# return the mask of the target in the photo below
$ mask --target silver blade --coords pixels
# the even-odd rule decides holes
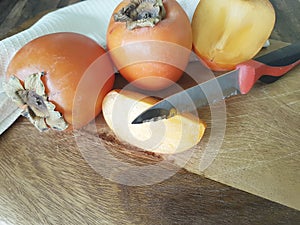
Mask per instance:
[[[162,119],[169,118],[177,114],[180,114],[186,112],[190,112],[204,106],[212,104],[234,95],[240,94],[240,90],[239,86],[238,81],[239,70],[234,70],[216,78],[212,79],[200,84],[175,94],[170,96],[159,102],[142,113],[137,117],[133,120],[132,124],[137,124],[152,121],[156,121]]]

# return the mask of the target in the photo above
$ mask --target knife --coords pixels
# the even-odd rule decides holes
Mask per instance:
[[[300,64],[300,41],[297,41],[296,43],[289,45],[257,58],[246,61],[236,66],[236,69],[225,74],[209,80],[180,92],[176,93],[160,101],[142,113],[133,120],[131,124],[138,124],[151,121],[155,121],[168,118],[186,112],[190,112],[198,108],[218,102],[232,96],[243,94],[247,94],[258,80],[267,84],[272,83],[276,81],[296,66]]]

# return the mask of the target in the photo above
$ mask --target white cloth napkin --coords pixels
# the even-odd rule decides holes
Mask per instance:
[[[46,34],[65,31],[70,32],[75,32],[83,34],[97,41],[101,46],[106,47],[106,40],[105,42],[107,26],[113,10],[122,0],[87,0],[82,2],[63,8],[47,14],[31,27],[26,30],[8,38],[0,41],[0,136],[20,115],[20,110],[11,102],[3,91],[2,83],[4,80],[5,72],[9,62],[15,53],[25,44],[35,38]],[[200,0],[178,0],[178,1],[184,9],[189,17],[191,19],[197,5]]]

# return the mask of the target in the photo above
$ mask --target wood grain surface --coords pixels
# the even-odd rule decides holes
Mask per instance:
[[[208,108],[199,111],[209,126],[206,135],[184,168],[176,166],[182,164],[180,156],[166,157],[139,152],[133,147],[117,139],[105,124],[101,115],[96,119],[96,133],[92,124],[77,132],[61,133],[54,132],[40,133],[24,118],[20,118],[0,138],[0,224],[37,225],[46,224],[160,224],[299,224],[300,219],[299,204],[299,124],[300,100],[299,91],[300,83],[299,79],[300,71],[299,66],[285,78],[271,85],[257,84],[254,90],[247,96],[236,97],[227,101],[226,108],[227,123],[224,141],[217,157],[206,171],[199,170],[199,163],[209,137],[212,123]],[[1,0],[0,5],[0,25],[2,38],[9,36],[18,31],[25,29],[46,12],[77,1],[29,1]],[[142,168],[163,168],[166,175],[170,172],[171,176],[158,182],[150,175],[161,172],[155,170],[141,173]],[[283,8],[289,6],[288,1],[273,1]],[[106,160],[107,154],[122,163],[121,167],[113,161]],[[152,184],[134,186],[134,182],[142,180]],[[132,175],[132,171],[125,167],[125,163],[139,171]],[[299,30],[293,30],[283,40],[290,40],[293,32],[298,34]],[[277,42],[270,48],[277,48],[285,44]],[[116,86],[122,86],[124,81],[119,77]],[[296,4],[290,12],[295,14]]]
[[[38,1],[34,0],[0,0],[0,39],[3,39],[17,32],[17,31],[25,29],[33,24],[39,18],[47,13],[56,9],[64,7],[68,5],[73,4],[77,2],[84,1],[82,0],[42,0]]]
[[[161,182],[145,186],[130,186],[111,181],[93,170],[83,156],[82,150],[78,146],[73,133],[39,133],[25,118],[20,118],[15,124],[0,137],[1,148],[0,155],[0,220],[12,224],[24,225],[57,224],[72,224],[76,225],[87,224],[189,224],[296,224],[300,219],[299,211],[278,204],[188,172],[181,169],[174,176]],[[151,164],[160,159],[149,157],[147,162],[134,153],[122,155],[121,151],[115,151],[115,157],[127,161],[131,157],[136,162]],[[111,170],[126,176],[122,169],[111,166]],[[97,146],[94,142],[89,142],[97,149],[101,150],[101,146]],[[112,143],[112,148],[120,149],[120,145]]]
[[[291,43],[295,42],[300,39],[300,18],[299,14],[300,8],[300,2],[296,0],[270,0],[275,9],[276,15],[276,21],[274,29],[272,33],[271,38],[276,40],[280,40]]]

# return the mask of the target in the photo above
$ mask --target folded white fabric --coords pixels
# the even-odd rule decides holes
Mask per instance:
[[[62,32],[74,32],[86,35],[98,42],[101,46],[106,47],[106,30],[113,10],[122,0],[86,0],[47,14],[31,27],[28,29],[4,40],[0,41],[0,134],[4,132],[18,117],[20,114],[20,110],[18,110],[14,104],[12,104],[3,91],[2,82],[4,81],[4,77],[7,66],[14,54],[24,45],[35,38],[49,33]],[[184,9],[189,17],[191,19],[199,0],[178,0],[178,1]]]

